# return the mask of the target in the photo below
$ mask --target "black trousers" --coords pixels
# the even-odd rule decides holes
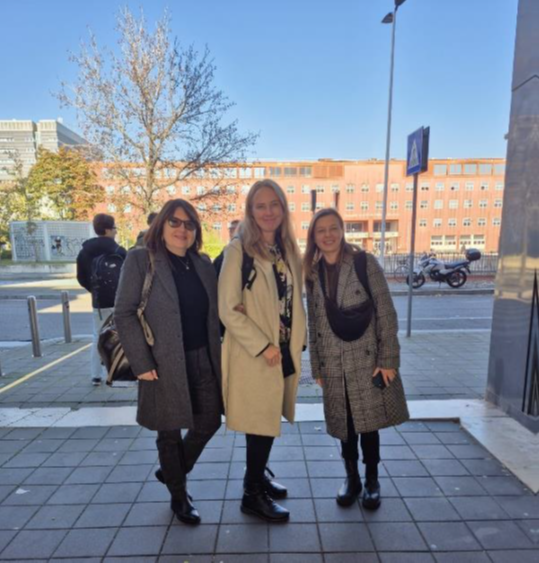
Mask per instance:
[[[189,429],[183,438],[181,429],[166,431],[158,431],[156,443],[161,467],[166,484],[173,499],[184,492],[185,488],[186,476],[192,469],[207,444],[220,427],[222,407],[221,393],[211,366],[207,348],[202,348],[186,352],[186,364],[190,395],[194,418],[194,429]]]
[[[358,461],[359,457],[358,442],[360,437],[361,446],[363,458],[363,463],[368,467],[376,467],[380,461],[380,439],[378,430],[366,433],[362,433],[358,435],[355,431],[348,394],[345,386],[347,417],[347,441],[341,441],[341,451],[343,459],[351,461]]]
[[[268,462],[274,440],[274,437],[269,437],[256,435],[246,434],[246,465],[247,467],[245,479],[247,483],[261,483],[264,476],[264,472]]]

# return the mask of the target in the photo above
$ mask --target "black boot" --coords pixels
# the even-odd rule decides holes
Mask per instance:
[[[362,490],[361,480],[359,474],[357,461],[353,460],[344,460],[347,476],[337,495],[336,500],[339,505],[345,507],[351,506],[356,501]]]
[[[245,482],[244,493],[241,504],[241,512],[255,516],[267,521],[275,523],[288,521],[290,515],[289,511],[284,508],[275,502],[267,493],[263,482]]]
[[[362,505],[365,509],[374,510],[378,508],[381,504],[380,485],[378,479],[378,471],[377,465],[372,467],[367,466],[365,486],[362,501]]]
[[[287,497],[287,488],[271,479],[276,476],[274,474],[267,466],[266,468],[263,480],[265,489],[267,493],[271,498],[276,499],[282,499]]]
[[[162,484],[166,485],[163,473],[161,468],[160,468],[156,470],[154,474],[157,480],[161,482]],[[193,499],[191,495],[187,489],[187,494],[190,501],[192,502]]]
[[[183,493],[181,492],[171,499],[171,509],[179,520],[184,523],[190,525],[198,525],[201,521],[200,515],[196,509],[192,504],[184,488]]]

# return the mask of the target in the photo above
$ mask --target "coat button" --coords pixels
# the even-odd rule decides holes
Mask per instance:
[[[323,335],[319,332],[318,331],[317,335],[320,339],[322,336]]]
[[[324,362],[320,362],[320,367],[324,367]]]
[[[356,290],[355,293],[356,295],[360,295],[360,291],[358,290]]]
[[[370,355],[370,351],[368,350],[366,350],[366,355],[369,356]]]

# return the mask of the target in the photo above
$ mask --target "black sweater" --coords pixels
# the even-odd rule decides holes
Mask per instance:
[[[204,287],[188,255],[184,258],[180,257],[168,252],[171,268],[177,291],[180,305],[183,336],[184,350],[188,351],[206,346],[208,342],[207,320],[209,311],[209,299]]]

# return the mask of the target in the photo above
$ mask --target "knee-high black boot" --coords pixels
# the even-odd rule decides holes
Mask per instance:
[[[356,501],[362,490],[362,484],[358,469],[358,460],[345,459],[344,462],[347,476],[337,495],[336,500],[339,505],[345,507],[351,506]]]
[[[380,484],[378,480],[378,464],[366,464],[366,478],[362,501],[362,506],[369,510],[374,510],[378,508],[381,503]]]

